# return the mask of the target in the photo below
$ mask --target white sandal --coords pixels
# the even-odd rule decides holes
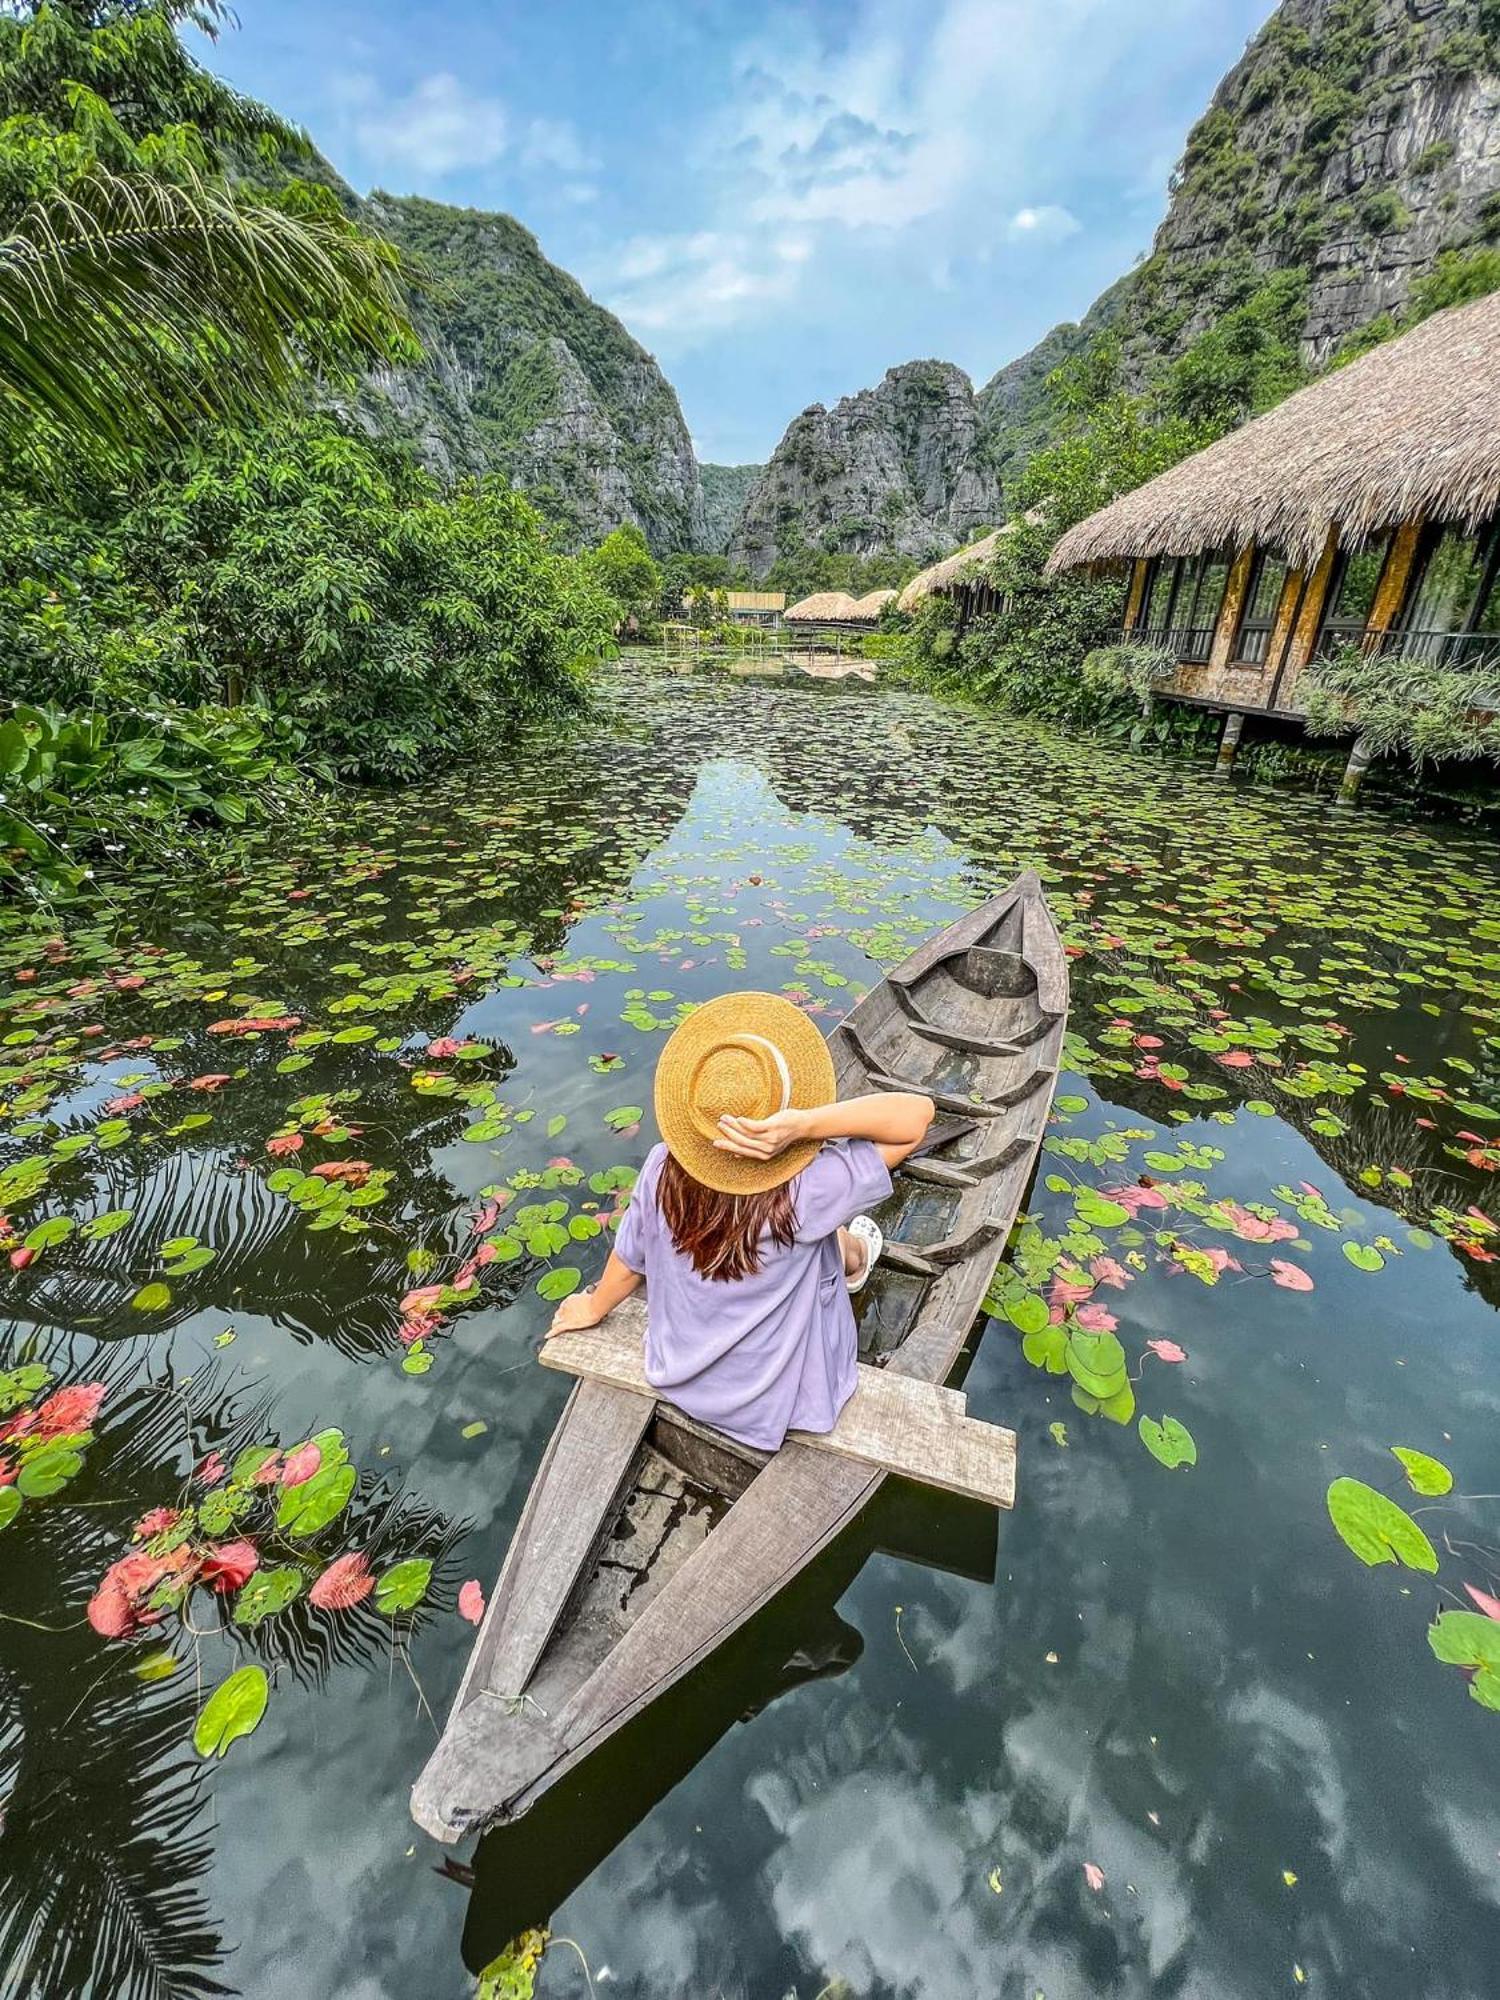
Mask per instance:
[[[847,1280],[850,1296],[857,1295],[868,1282],[883,1248],[884,1240],[882,1231],[871,1217],[859,1214],[847,1226],[849,1235],[866,1246],[866,1260],[859,1274]]]

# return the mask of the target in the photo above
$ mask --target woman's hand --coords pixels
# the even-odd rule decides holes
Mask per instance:
[[[763,1119],[746,1118],[726,1115],[719,1120],[720,1136],[713,1141],[716,1148],[744,1157],[763,1161],[772,1159],[791,1145],[806,1137],[806,1113],[790,1107]]]
[[[600,1309],[596,1294],[593,1290],[575,1292],[559,1304],[548,1330],[549,1336],[571,1330],[590,1328],[599,1324],[606,1315],[606,1311]]]

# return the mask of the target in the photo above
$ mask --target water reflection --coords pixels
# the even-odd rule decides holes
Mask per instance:
[[[2,1530],[0,1600],[0,1644],[7,1703],[0,1729],[0,1990],[114,1992],[460,1996],[516,1927],[547,1918],[584,1944],[599,1993],[662,2000],[856,1993],[864,2000],[1111,1993],[1241,1998],[1291,1990],[1468,2000],[1493,1988],[1500,1830],[1490,1793],[1498,1727],[1426,1648],[1432,1582],[1358,1564],[1329,1529],[1323,1495],[1335,1473],[1391,1485],[1391,1443],[1438,1452],[1469,1494],[1498,1491],[1494,1243],[1441,1220],[1495,1207],[1500,871],[1482,833],[1358,811],[1332,826],[1315,801],[1217,785],[1187,767],[1100,753],[889,689],[659,680],[631,668],[616,681],[615,720],[422,795],[358,801],[333,838],[310,837],[205,893],[167,891],[54,947],[0,937],[0,1173],[24,1167],[0,1205],[22,1235],[50,1216],[76,1226],[1,1280],[4,1365],[64,1329],[72,1374],[126,1376],[78,1482]],[[1216,1148],[1206,1195],[1301,1216],[1275,1189],[1318,1186],[1337,1227],[1302,1229],[1311,1296],[1275,1288],[1262,1249],[1225,1235],[1241,1266],[1203,1284],[1143,1231],[1133,1282],[1109,1293],[1143,1410],[1189,1423],[1199,1462],[1169,1473],[991,1330],[973,1362],[970,1407],[1022,1434],[1020,1504],[995,1546],[943,1502],[899,1493],[689,1684],[475,1857],[472,1896],[411,1831],[404,1804],[473,1635],[451,1606],[459,1580],[491,1581],[566,1388],[531,1362],[547,1311],[533,1257],[493,1264],[433,1345],[429,1373],[402,1372],[402,1294],[471,1255],[487,1187],[519,1205],[554,1158],[574,1162],[568,1212],[586,1214],[589,1175],[639,1162],[652,1136],[614,1113],[646,1104],[659,1037],[682,1005],[737,983],[789,989],[825,1023],[920,937],[1030,864],[1039,867],[1075,950],[1076,1109],[1055,1133],[1091,1145],[1150,1129],[1119,1170],[1135,1180],[1148,1145]],[[371,1536],[402,1485],[409,1532],[441,1552],[447,1580],[403,1658],[371,1617],[328,1652],[297,1607],[253,1643],[277,1674],[267,1722],[209,1773],[187,1747],[197,1691],[146,1684],[82,1622],[83,1605],[144,1507],[170,1503],[195,1456],[248,1425],[286,1440],[340,1424],[365,1475]],[[270,1181],[289,1125],[310,1164],[358,1158],[391,1180],[363,1235],[320,1229]],[[1439,1590],[1497,1589],[1495,1507],[1456,1502]],[[1031,1206],[1054,1236],[1104,1169],[1052,1154]],[[187,1236],[214,1252],[153,1312],[132,1303]],[[544,1961],[544,2000],[588,1990],[576,1960]],[[316,1140],[307,1102],[336,1095],[349,1140]],[[301,1024],[247,1039],[213,1027],[262,1013]],[[1373,1276],[1341,1254],[1386,1232],[1393,1246]],[[129,1226],[90,1241],[87,1219],[125,1208]],[[162,1396],[192,1382],[193,1432]],[[498,1101],[505,1133],[470,1138]],[[109,1899],[134,1879],[131,1926]]]

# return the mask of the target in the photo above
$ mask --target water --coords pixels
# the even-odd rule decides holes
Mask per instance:
[[[526,1925],[552,1928],[536,1991],[659,1999],[1140,1995],[1483,1996],[1500,1948],[1500,1722],[1427,1643],[1433,1614],[1500,1588],[1500,1500],[1499,1450],[1493,1234],[1499,1132],[1500,902],[1494,841],[1456,824],[1348,814],[866,687],[664,679],[631,666],[614,681],[615,721],[415,794],[367,800],[208,891],[149,882],[63,942],[12,933],[0,946],[6,1112],[7,1208],[17,1243],[52,1217],[76,1226],[4,1278],[4,1358],[106,1391],[73,1473],[0,1529],[0,1992],[458,1997]],[[416,1833],[405,1806],[473,1637],[454,1605],[465,1580],[490,1586],[567,1385],[534,1364],[547,1270],[597,1268],[595,1223],[649,1143],[650,1067],[679,1006],[734,984],[790,988],[829,1021],[920,937],[1035,864],[1076,955],[1072,1062],[1031,1207],[1028,1254],[1045,1290],[1060,1252],[1114,1261],[1088,1301],[1116,1319],[1138,1406],[1127,1425],[1084,1413],[1003,1320],[988,1329],[966,1381],[972,1410],[1018,1430],[1022,1487],[1011,1517],[896,1487],[779,1604],[514,1828],[451,1858]],[[201,1584],[131,1639],[100,1637],[84,1608],[147,1509],[215,1504],[195,1465],[337,1429],[359,1483],[326,1527],[300,1539],[267,1532],[281,1486],[250,1489],[238,1520],[185,1546],[249,1537],[300,1594],[247,1627]],[[1332,1530],[1324,1493],[1342,1475],[1393,1493],[1431,1535],[1438,1573],[1363,1564]],[[563,1202],[563,1249],[499,1253],[475,1298],[399,1331],[403,1294],[456,1275],[489,1187],[508,1201],[487,1232],[550,1245],[541,1204]],[[399,1562],[434,1565],[415,1608],[310,1609],[309,1578],[354,1549],[383,1577]],[[244,1664],[268,1668],[265,1718],[217,1759],[194,1752],[193,1725],[211,1690]],[[353,1159],[360,1206],[297,1207],[308,1167]],[[1197,1462],[1168,1470],[1137,1435],[1140,1413],[1186,1425]],[[1078,1221],[1076,1188],[1149,1190],[1135,1220]],[[1453,1495],[1413,1494],[1389,1446],[1430,1452],[1454,1472]],[[214,1034],[212,1023],[296,1015],[301,1026]],[[130,1209],[116,1232],[86,1241],[85,1220]]]

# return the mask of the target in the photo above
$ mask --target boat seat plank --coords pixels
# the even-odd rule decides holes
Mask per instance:
[[[651,1412],[639,1399],[597,1381],[580,1381],[563,1419],[558,1424],[512,1540],[510,1550],[477,1639],[460,1700],[484,1690],[506,1700],[523,1694],[574,1589],[595,1553],[602,1524],[611,1523],[634,1471]]]
[[[827,1434],[790,1432],[787,1441],[1007,1509],[1015,1504],[1016,1440],[1013,1432],[968,1416],[963,1393],[860,1363],[858,1387]],[[539,1355],[542,1364],[654,1400],[656,1392],[646,1380],[642,1344],[633,1331],[613,1328],[607,1321],[596,1327],[570,1330],[546,1340]]]

